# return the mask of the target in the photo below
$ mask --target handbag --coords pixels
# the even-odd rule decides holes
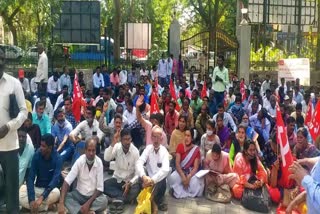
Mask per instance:
[[[208,185],[205,192],[205,197],[209,200],[222,203],[228,203],[231,201],[232,197],[231,191],[229,186],[226,184],[225,184],[218,186],[214,184],[210,184],[212,185]]]
[[[241,201],[241,204],[246,208],[250,210],[264,213],[268,213],[270,211],[271,205],[271,201],[269,193],[265,184],[262,187],[257,189],[253,189],[245,188],[243,194]],[[250,183],[254,183],[256,179],[251,179],[251,178],[247,181]]]

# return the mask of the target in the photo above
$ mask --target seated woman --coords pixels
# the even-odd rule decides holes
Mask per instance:
[[[266,168],[269,179],[268,184],[268,189],[272,202],[279,204],[282,198],[283,198],[284,192],[288,192],[284,189],[293,189],[293,193],[292,191],[291,196],[295,197],[298,193],[299,190],[297,186],[294,190],[293,187],[295,187],[295,182],[292,180],[285,179],[283,175],[282,177],[281,157],[279,145],[276,140],[276,135],[274,134],[264,147],[262,160],[263,164]],[[282,206],[286,207],[288,205],[283,202]]]
[[[228,153],[224,152],[219,144],[215,144],[211,147],[213,148],[207,152],[205,161],[204,162],[204,168],[210,170],[217,172],[215,173],[208,173],[205,177],[206,188],[207,186],[214,185],[219,186],[225,184],[226,184],[231,188],[235,185],[239,178],[237,174],[232,172],[233,171],[230,165]]]
[[[204,180],[195,176],[199,168],[200,164],[200,152],[199,147],[193,144],[195,137],[195,129],[190,129],[185,132],[185,136],[184,143],[180,143],[177,148],[176,153],[176,170],[169,176],[168,180],[170,188],[173,189],[173,196],[177,198],[181,198],[202,196],[204,188]]]
[[[223,121],[224,115],[219,113],[216,118],[216,122],[217,136],[219,137],[221,145],[222,150],[228,152],[229,152],[230,146],[230,132],[228,128],[229,127],[224,126]]]
[[[230,148],[229,155],[230,163],[232,167],[234,165],[234,161],[236,156],[239,152],[242,152],[244,143],[246,140],[246,128],[241,123],[238,127],[237,132],[235,137],[233,137]]]
[[[178,126],[173,131],[171,135],[169,147],[169,152],[174,158],[175,156],[176,150],[179,143],[181,143],[181,140],[184,139],[185,135],[185,131],[190,127],[187,127],[187,117],[180,115],[178,119]]]
[[[233,194],[236,199],[241,199],[243,194],[244,188],[255,189],[262,187],[267,181],[267,173],[263,166],[261,162],[257,157],[256,152],[256,144],[251,141],[245,141],[243,145],[243,152],[237,154],[235,159],[233,168],[234,172],[238,174],[239,178],[238,182],[233,186],[232,190]],[[253,183],[248,182],[248,180],[253,178],[257,180]]]
[[[216,134],[216,130],[215,121],[213,120],[208,120],[206,124],[206,133],[202,135],[201,140],[200,149],[201,155],[201,161],[204,161],[205,157],[207,153],[212,147],[215,144],[219,144],[220,146],[220,141],[219,137]]]

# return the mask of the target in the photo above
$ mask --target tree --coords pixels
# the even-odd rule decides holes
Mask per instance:
[[[121,19],[121,4],[120,0],[116,0],[112,1],[114,2],[115,13],[114,14],[114,23],[113,27],[114,31],[114,57],[116,64],[120,59],[120,37]]]

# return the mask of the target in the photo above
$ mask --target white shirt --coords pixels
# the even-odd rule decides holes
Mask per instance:
[[[24,78],[22,82],[19,80],[23,89],[25,92],[30,93],[30,87],[29,80],[26,78]]]
[[[144,168],[144,164],[146,164],[146,167],[148,175],[155,182],[153,183],[157,183],[166,178],[170,171],[169,162],[169,155],[168,151],[164,146],[160,145],[160,147],[157,153],[155,152],[154,147],[152,144],[148,144],[136,164],[136,171],[140,178],[141,177],[145,175],[146,175]]]
[[[149,75],[149,71],[147,70],[145,70],[141,69],[140,72],[140,76],[148,76]]]
[[[32,93],[36,93],[37,91],[36,77],[35,77],[31,79],[30,84],[30,88]]]
[[[54,81],[54,77],[52,76],[51,76],[48,81],[47,86],[47,92],[52,94],[56,94],[57,92],[61,91],[59,82],[59,78],[57,81]]]
[[[267,98],[268,97],[264,97],[263,100],[263,108],[267,108],[266,109],[271,105],[270,102]]]
[[[85,120],[78,124],[75,129],[71,131],[70,135],[76,136],[80,134],[81,134],[82,138],[85,139],[89,138],[93,136],[93,132],[97,132],[97,136],[99,139],[100,141],[103,137],[103,133],[99,128],[99,122],[95,119],[94,119],[92,127],[89,127],[88,122]]]
[[[122,70],[121,72],[120,70],[119,77],[119,85],[123,85],[123,84],[127,83],[127,71],[126,70]]]
[[[125,110],[123,115],[127,118],[128,125],[129,124],[133,123],[137,118],[136,115],[136,109],[134,106],[133,109],[131,113],[127,110]]]
[[[156,70],[157,71],[152,70],[151,73],[151,79],[154,80],[156,79],[154,78],[158,78],[158,71]]]
[[[44,110],[44,113],[48,115],[50,119],[50,122],[53,118],[53,114],[54,112],[53,107],[49,98],[46,98],[46,106]],[[33,107],[33,112],[36,113],[36,104],[39,100],[40,102],[40,98],[37,98],[35,101],[35,103]]]
[[[267,89],[270,89],[270,82],[271,82],[269,79],[267,83],[267,80],[266,80],[262,83],[261,87],[261,91],[260,92],[261,96],[264,96],[266,92]]]
[[[58,97],[54,107],[54,111],[57,110],[58,106],[64,101],[63,96],[63,94],[60,94]]]
[[[0,139],[0,151],[11,151],[19,148],[19,145],[17,133],[17,129],[20,128],[23,123],[27,118],[27,111],[26,104],[23,91],[20,82],[15,78],[5,73],[0,80],[0,127],[7,125],[9,129],[8,133],[5,137]],[[20,112],[16,118],[11,119],[9,115],[10,102],[9,95],[14,93]]]
[[[170,58],[167,62],[168,65],[167,70],[167,76],[171,76],[173,68],[173,60],[171,59]]]
[[[101,159],[97,156],[95,156],[95,160],[93,165],[90,171],[86,162],[86,156],[87,155],[83,154],[77,160],[72,167],[71,170],[65,179],[66,183],[67,182],[70,186],[77,177],[77,186],[76,188],[79,193],[85,196],[92,196],[96,190],[103,192],[104,190],[103,165]]]
[[[168,65],[166,60],[160,59],[158,65],[158,73],[159,77],[164,78],[168,75],[167,74]]]
[[[114,159],[115,159],[115,167],[113,177],[116,178],[118,183],[130,181],[133,184],[137,182],[138,178],[138,177],[135,172],[135,167],[136,163],[139,158],[139,151],[131,142],[129,150],[126,155],[125,153],[124,153],[122,148],[122,144],[119,142],[120,143],[116,143],[114,147],[110,146],[106,149],[104,153],[104,157],[105,161],[110,161]]]
[[[274,108],[273,109],[271,105],[269,105],[266,109],[268,112],[272,117],[276,117],[276,107]]]
[[[104,79],[102,74],[100,73],[98,77],[97,73],[94,73],[93,78],[93,87],[96,88],[104,87]]]
[[[48,81],[48,59],[46,53],[43,51],[39,56],[38,64],[37,68],[36,77],[36,82],[41,82],[41,80],[45,80],[43,81],[46,82]]]

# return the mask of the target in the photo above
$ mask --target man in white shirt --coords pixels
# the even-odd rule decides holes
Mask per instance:
[[[47,93],[50,100],[53,106],[55,105],[57,98],[60,93],[61,90],[59,82],[59,74],[57,72],[53,72],[55,73],[49,78],[47,86]]]
[[[39,57],[37,69],[36,73],[36,77],[35,81],[38,85],[38,90],[42,92],[45,92],[47,87],[46,88],[46,84],[48,81],[48,59],[46,54],[44,50],[44,47],[42,43],[39,43],[38,46],[38,51]]]
[[[68,88],[68,92],[70,95],[73,88],[72,87],[71,78],[69,74],[69,70],[67,66],[64,66],[63,69],[63,74],[61,75],[59,80],[60,88],[62,88],[66,85]]]
[[[271,117],[276,118],[276,97],[273,95],[271,95],[270,98],[270,104],[266,109],[271,116]]]
[[[96,154],[96,148],[97,144],[96,139],[91,138],[86,141],[85,146],[85,154],[81,155],[72,167],[64,182],[61,190],[61,194],[58,207],[58,213],[65,213],[65,205],[70,214],[87,213],[97,213],[106,211],[108,201],[106,197],[102,194],[103,190],[103,165],[101,160]],[[69,188],[76,178],[77,180],[77,184],[76,188],[72,192],[68,192]]]
[[[88,106],[86,110],[86,120],[83,121],[77,125],[77,126],[74,130],[73,129],[69,135],[70,140],[74,142],[76,145],[72,163],[74,163],[83,153],[83,151],[85,144],[83,140],[94,137],[97,141],[99,145],[101,141],[104,135],[102,131],[100,130],[99,126],[99,122],[95,119],[94,118],[96,114],[96,108],[92,106]],[[96,153],[100,153],[99,149]],[[97,147],[100,148],[99,146]]]
[[[128,119],[124,116],[124,112],[123,107],[121,104],[118,104],[115,111],[115,115],[118,114],[120,114],[122,118],[122,127],[123,127],[128,124]],[[108,127],[113,128],[115,127],[115,116],[114,116],[110,123],[109,122]]]
[[[169,154],[167,150],[161,143],[163,140],[162,133],[162,129],[158,126],[154,126],[152,129],[152,144],[147,145],[145,149],[136,164],[136,171],[138,175],[141,179],[143,188],[149,187],[153,187],[153,196],[152,205],[153,213],[157,213],[158,209],[164,211],[167,209],[166,205],[162,204],[166,189],[166,178],[170,172],[169,161]],[[144,165],[146,165],[146,173],[144,169]]]
[[[104,78],[100,71],[100,66],[99,65],[96,69],[96,72],[94,74],[92,78],[93,78],[93,92],[95,97],[98,96],[99,91],[100,87],[104,87],[105,86],[104,82]]]
[[[104,182],[104,193],[113,199],[112,204],[111,209],[118,211],[123,211],[123,203],[131,203],[138,195],[140,191],[140,187],[138,183],[138,177],[135,172],[135,167],[136,163],[139,158],[139,152],[137,148],[132,144],[131,134],[129,129],[124,129],[116,132],[113,137],[112,143],[105,151],[104,155],[104,159],[108,162],[115,159],[114,169],[114,173],[112,177]]]
[[[126,69],[124,68],[120,71],[119,76],[119,85],[125,85],[123,84],[127,83],[127,73],[128,73]]]
[[[262,97],[265,95],[267,89],[270,89],[270,82],[271,84],[270,78],[270,74],[269,76],[267,73],[266,78],[262,84],[261,86],[261,90],[260,93]]]
[[[123,116],[127,118],[128,125],[129,124],[133,123],[137,118],[136,115],[136,107],[133,106],[133,102],[131,99],[127,101],[126,105],[127,109],[125,111],[123,115],[125,115]]]
[[[5,60],[3,51],[0,50],[0,116],[0,163],[2,167],[5,180],[5,189],[4,193],[6,201],[6,208],[5,213],[20,213],[19,210],[19,162],[18,155],[19,143],[17,134],[17,130],[23,123],[27,118],[27,111],[26,104],[22,88],[20,82],[15,78],[5,73],[4,74],[5,66]],[[10,101],[10,95],[15,95],[14,99],[16,100],[18,110],[17,115],[10,115],[11,106]]]
[[[173,66],[173,61],[170,56],[169,58],[168,56],[167,62],[168,66],[167,67],[167,83],[169,84],[172,74]]]
[[[161,87],[164,87],[167,83],[166,79],[167,77],[168,64],[166,60],[165,59],[164,54],[162,54],[162,59],[159,60],[158,67],[159,85],[160,83]]]
[[[143,65],[140,71],[140,77],[148,76],[149,75],[149,71],[145,68],[145,65]]]

